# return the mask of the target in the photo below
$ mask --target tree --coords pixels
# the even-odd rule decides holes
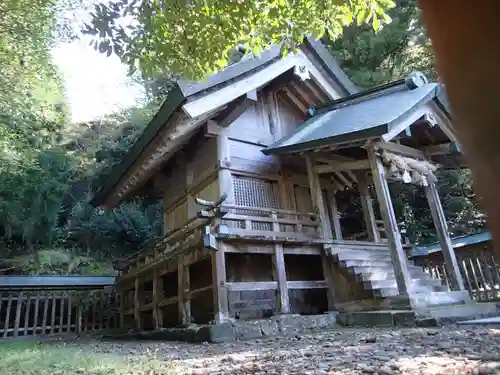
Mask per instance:
[[[394,6],[392,0],[272,0],[266,1],[218,0],[169,1],[165,0],[118,0],[107,5],[103,3],[96,5],[90,24],[86,25],[84,32],[95,36],[94,47],[100,51],[109,55],[115,53],[134,71],[138,68],[150,77],[162,76],[166,73],[179,73],[189,78],[198,79],[227,66],[234,47],[241,44],[250,52],[257,54],[275,44],[281,44],[283,53],[294,51],[307,35],[314,35],[319,39],[326,33],[332,40],[341,35],[343,28],[355,20],[359,24],[371,21],[373,28],[378,30],[382,24],[391,21],[385,12]],[[125,28],[119,23],[126,18],[130,25]]]
[[[396,7],[387,12],[393,21],[375,33],[366,25],[350,25],[344,29],[342,37],[335,40],[325,40],[331,52],[341,64],[348,76],[363,88],[368,88],[407,76],[412,71],[418,70],[423,72],[433,81],[436,77],[434,59],[431,49],[431,44],[420,18],[420,13],[417,0],[399,0]]]

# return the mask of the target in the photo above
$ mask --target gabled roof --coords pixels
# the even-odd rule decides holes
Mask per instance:
[[[492,236],[490,232],[479,232],[472,234],[456,237],[451,240],[452,245],[454,249],[459,249],[466,246],[487,242],[492,240]],[[435,243],[424,246],[419,246],[414,248],[412,252],[412,256],[425,256],[429,254],[441,251],[441,247],[439,243]]]
[[[407,79],[398,81],[336,100],[327,105],[309,110],[310,118],[297,128],[295,132],[263,150],[264,155],[281,154],[300,152],[337,144],[381,137],[393,130],[397,131],[400,121],[407,118],[420,107],[433,100],[439,103],[442,110],[447,111],[447,101],[443,102],[444,91],[440,85],[435,83],[413,82]]]
[[[113,169],[108,178],[95,194],[90,203],[95,206],[103,204],[107,198],[132,168],[135,162],[143,152],[147,146],[163,132],[167,123],[175,113],[179,112],[184,105],[201,96],[219,90],[234,81],[255,73],[280,59],[280,47],[274,47],[255,58],[239,62],[212,76],[208,77],[205,83],[181,81],[177,82],[169,93],[168,98],[146,128],[141,136],[120,164]],[[302,50],[313,55],[324,71],[328,73],[329,77],[345,95],[353,94],[358,91],[357,87],[352,83],[322,43],[311,38],[305,40]],[[204,119],[200,117],[200,122]]]
[[[206,78],[205,82],[200,81],[196,82],[181,80],[176,83],[185,97],[194,95],[217,86],[232,79],[236,78],[257,68],[262,67],[271,62],[281,58],[280,50],[280,46],[273,46],[271,49],[264,52],[256,58],[247,60],[227,67],[227,68],[213,75]],[[351,81],[324,45],[313,38],[307,38],[304,43],[306,48],[308,48],[321,63],[340,87],[344,89],[346,95],[352,94],[359,91],[355,84]]]

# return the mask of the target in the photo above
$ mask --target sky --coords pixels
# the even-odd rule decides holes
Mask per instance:
[[[122,64],[117,56],[113,55],[109,57],[96,51],[89,44],[91,36],[80,35],[80,39],[67,43],[58,43],[52,51],[54,62],[58,67],[64,79],[67,99],[70,106],[72,121],[81,122],[100,117],[118,110],[132,106],[143,98],[143,91],[141,85],[133,84],[127,76],[127,68]]]

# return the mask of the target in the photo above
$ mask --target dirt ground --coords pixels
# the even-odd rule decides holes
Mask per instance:
[[[93,339],[78,339],[70,342],[58,340],[39,342],[25,340],[0,343],[0,374],[57,375],[75,374],[90,375],[216,374],[220,375],[267,374],[325,375],[370,374],[388,375],[395,374],[500,374],[500,328],[462,328],[451,326],[437,329],[364,329],[332,331],[286,337],[277,337],[223,344],[195,344],[164,342],[148,342],[104,341]]]

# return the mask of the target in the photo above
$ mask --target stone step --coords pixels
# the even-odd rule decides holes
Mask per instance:
[[[441,306],[446,305],[464,304],[470,302],[469,292],[465,291],[446,291],[427,293],[419,293],[418,290],[414,290],[413,293],[410,293],[410,302],[413,307],[418,308],[424,307],[428,308]]]
[[[405,310],[380,310],[378,311],[341,312],[337,316],[337,323],[342,326],[355,327],[377,327],[406,326],[416,326],[416,315],[413,311]]]
[[[377,280],[394,279],[395,277],[394,271],[392,266],[385,267],[372,267],[368,266],[366,267],[362,266],[360,267],[349,267],[348,272],[353,275],[355,275],[359,278],[365,281],[372,280]],[[434,280],[432,277],[419,269],[409,269],[409,273],[412,277],[417,278],[426,278]]]
[[[460,304],[454,304],[444,305],[422,309],[416,309],[418,315],[431,317],[437,319],[443,320],[444,319],[453,321],[454,320],[460,320],[472,318],[476,318],[494,315],[498,313],[496,302],[481,302],[479,303],[471,301],[471,302]]]
[[[327,249],[332,253],[335,253],[354,250],[352,251],[365,251],[377,254],[382,253],[390,254],[389,248],[385,247],[386,248],[382,247],[356,246],[332,246]]]
[[[361,259],[347,259],[349,260],[345,260],[339,261],[340,265],[345,268],[356,267],[367,267],[365,266],[374,267],[392,267],[392,264],[390,260],[381,260]]]
[[[389,254],[372,254],[368,252],[359,250],[357,251],[350,251],[340,252],[332,255],[340,261],[347,260],[366,260],[387,261],[391,262],[391,258]]]
[[[397,288],[397,282],[393,277],[392,279],[382,280],[368,280],[363,282],[365,289],[370,289],[372,290],[386,288]],[[440,281],[438,280],[414,278],[411,282],[412,282],[412,288],[417,286],[421,287],[425,287],[429,289],[429,291],[443,291],[443,287]]]
[[[373,295],[376,297],[383,297],[381,298],[389,297],[398,296],[399,294],[398,288],[394,286],[395,287],[387,287],[375,289],[372,290]],[[418,285],[414,285],[412,289],[414,292],[424,294],[428,294],[433,292],[431,288],[427,287],[423,287]]]

